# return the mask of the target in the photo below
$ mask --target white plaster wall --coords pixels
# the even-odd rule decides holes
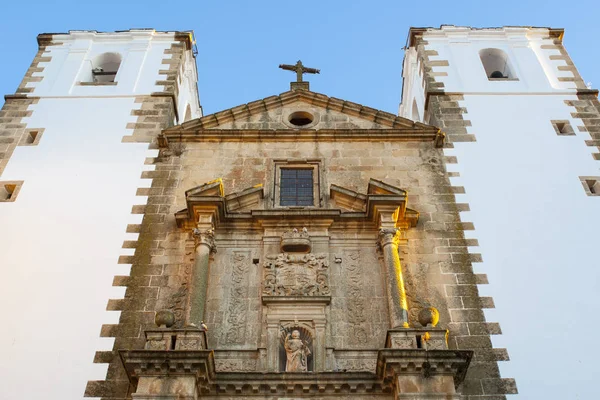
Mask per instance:
[[[492,337],[495,347],[507,347],[512,361],[499,364],[504,377],[516,377],[521,399],[589,399],[598,397],[594,386],[600,349],[595,343],[594,334],[600,326],[595,316],[600,299],[600,274],[597,252],[600,221],[600,198],[586,196],[578,176],[598,176],[600,164],[591,157],[594,148],[584,145],[589,136],[575,129],[583,122],[570,116],[575,109],[566,105],[564,100],[576,100],[573,82],[558,82],[558,76],[572,76],[572,72],[556,70],[558,65],[565,65],[565,61],[550,61],[548,56],[559,51],[541,48],[541,44],[552,44],[543,31],[507,28],[503,30],[465,32],[465,28],[452,27],[426,36],[429,47],[440,53],[431,59],[449,60],[449,67],[434,67],[434,71],[446,71],[449,75],[436,78],[445,83],[445,92],[465,94],[459,105],[469,112],[462,117],[472,122],[468,132],[476,135],[476,143],[454,143],[455,148],[445,150],[447,156],[457,156],[458,164],[449,166],[449,171],[460,171],[460,177],[452,179],[453,185],[466,187],[466,195],[457,195],[457,201],[470,203],[471,212],[461,214],[462,221],[474,223],[476,230],[466,235],[479,239],[480,247],[470,249],[474,253],[482,253],[484,262],[475,266],[475,271],[488,274],[490,285],[480,286],[481,295],[493,296],[497,309],[486,311],[488,321],[500,322],[504,335]],[[508,53],[519,78],[518,82],[488,81],[478,56],[478,50],[489,47],[502,48]],[[557,136],[549,120],[570,120],[577,136]]]
[[[403,91],[402,96],[403,98],[399,108],[399,116],[410,119],[413,119],[413,104],[416,103],[419,115],[419,122],[423,122],[425,105],[424,84],[423,77],[420,70],[420,65],[415,48],[410,48],[406,50],[403,66]]]
[[[154,84],[163,77],[157,72],[167,66],[161,64],[164,50],[171,46],[173,34],[165,34],[157,41],[148,42],[146,33],[137,43],[138,38],[117,41],[103,36],[99,43],[75,35],[60,38],[66,45],[51,48],[52,61],[45,65],[42,82],[31,84],[40,101],[31,107],[32,116],[24,120],[29,128],[45,128],[38,146],[17,147],[1,177],[2,180],[23,180],[24,184],[15,202],[0,204],[0,263],[4,285],[0,295],[5,323],[0,331],[0,343],[4,344],[0,361],[1,399],[69,399],[82,398],[87,381],[105,379],[107,364],[92,364],[95,351],[112,349],[113,338],[99,338],[101,324],[118,322],[119,313],[104,311],[109,298],[123,298],[124,288],[111,287],[114,275],[129,275],[130,265],[117,265],[119,255],[133,254],[133,249],[120,249],[124,240],[136,240],[137,234],[125,234],[127,224],[141,222],[141,215],[130,215],[132,206],[145,203],[147,198],[134,196],[138,187],[148,186],[151,181],[139,180],[146,157],[153,156],[146,143],[121,143],[123,137],[132,133],[124,127],[138,118],[130,113],[142,105],[134,102],[136,96],[162,90]],[[118,85],[85,87],[74,85],[84,59],[96,51],[118,51],[124,52],[124,61],[117,77]],[[181,92],[189,94],[195,90],[195,74],[183,84]],[[86,48],[85,52],[72,52],[73,47]]]
[[[600,218],[600,198],[586,196],[578,176],[598,175],[598,162],[591,157],[592,149],[584,144],[589,135],[579,133],[575,136],[557,136],[549,119],[570,119],[575,127],[581,122],[570,118],[571,109],[563,101],[577,96],[500,96],[468,95],[460,105],[469,111],[465,116],[473,123],[469,131],[477,136],[476,143],[455,143],[455,150],[446,150],[447,155],[457,155],[458,163],[452,170],[460,171],[461,177],[452,181],[454,185],[466,187],[466,195],[457,198],[470,204],[471,212],[460,214],[463,221],[472,221],[477,229],[468,236],[479,239],[480,247],[470,250],[482,253],[484,262],[475,266],[476,272],[487,273],[491,285],[480,286],[481,294],[493,296],[497,309],[486,313],[488,320],[500,322],[505,335],[494,338],[495,347],[507,347],[511,358],[510,363],[500,363],[504,377],[515,377],[522,398],[567,399],[590,399],[595,397],[596,389],[589,383],[595,380],[600,347],[593,345],[593,336],[600,326],[595,316],[600,298],[600,272],[597,253]]]
[[[132,204],[143,204],[145,200],[135,196],[147,150],[148,144],[122,144],[126,123],[136,121],[130,114],[132,109],[140,106],[130,97],[94,99],[43,99],[33,107],[33,116],[27,120],[29,126],[46,128],[38,146],[17,147],[2,176],[2,180],[25,180],[16,202],[0,204],[3,280],[5,284],[0,294],[7,323],[0,333],[0,342],[5,343],[0,360],[0,374],[3,378],[2,399],[40,398],[82,398],[87,379],[103,379],[106,365],[92,365],[95,349],[111,349],[112,339],[98,339],[101,324],[118,322],[118,313],[104,313],[108,298],[122,298],[124,290],[111,287],[113,275],[129,275],[128,266],[117,266],[118,255],[128,254],[119,248],[125,238],[125,226],[136,221],[130,214]]]
[[[443,82],[445,92],[450,93],[547,93],[570,93],[575,87],[574,82],[559,82],[557,78],[573,76],[570,71],[558,71],[557,67],[566,63],[561,60],[550,60],[548,56],[560,54],[557,50],[540,48],[544,45],[552,45],[552,39],[543,39],[548,36],[548,29],[506,28],[498,30],[473,30],[461,27],[446,27],[441,30],[432,30],[426,33],[427,49],[438,51],[439,55],[430,57],[431,60],[448,60],[449,66],[432,67],[434,72],[446,71],[449,75],[436,77],[437,82]],[[479,56],[479,51],[487,48],[497,48],[503,50],[508,56],[519,81],[489,81]]]
[[[198,105],[200,104],[199,97],[196,85],[197,79],[197,69],[194,57],[191,52],[186,52],[182,70],[180,74],[181,79],[178,81],[179,89],[178,101],[177,106],[179,118],[179,123],[185,122],[184,120],[186,113],[187,106],[190,105],[191,115],[191,119],[196,119],[203,116],[201,107]]]
[[[43,72],[34,74],[34,76],[45,76],[42,82],[29,84],[35,86],[35,95],[45,97],[79,96],[86,97],[113,96],[128,96],[162,91],[162,86],[156,85],[156,81],[160,78],[158,71],[162,69],[167,69],[168,65],[162,63],[163,59],[169,57],[164,54],[165,50],[171,47],[174,37],[173,33],[160,33],[150,30],[141,30],[112,34],[107,34],[91,32],[73,32],[63,35],[55,35],[53,39],[57,42],[62,42],[62,45],[54,45],[49,47],[48,55],[52,57],[52,62],[43,64],[45,68]],[[118,52],[123,58],[115,80],[118,85],[110,86],[82,86],[77,83],[84,81],[88,81],[94,58],[106,52]]]

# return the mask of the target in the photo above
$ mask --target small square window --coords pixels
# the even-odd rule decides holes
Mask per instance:
[[[42,134],[44,130],[43,128],[39,129],[29,129],[24,132],[19,143],[20,146],[34,146],[39,144]]]
[[[564,136],[571,135],[575,135],[575,133],[569,121],[567,120],[551,120],[552,125],[557,135]]]
[[[319,160],[299,161],[275,160],[275,184],[273,200],[274,207],[313,207],[320,203],[319,186],[319,172],[318,168],[319,164]]]
[[[313,191],[313,169],[302,169],[282,168],[281,171],[280,194],[280,206],[314,206]]]
[[[585,191],[588,196],[600,196],[600,177],[585,176],[580,178]]]
[[[24,181],[5,181],[0,183],[0,202],[14,202],[16,199],[22,185]]]

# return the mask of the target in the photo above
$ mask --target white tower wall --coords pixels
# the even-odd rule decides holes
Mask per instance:
[[[463,221],[473,222],[476,230],[471,237],[478,238],[484,263],[475,265],[476,270],[487,272],[491,285],[479,288],[482,294],[493,296],[498,310],[487,312],[488,320],[501,321],[505,336],[495,340],[495,344],[508,348],[512,361],[503,366],[503,375],[516,377],[523,398],[594,398],[596,394],[588,383],[595,379],[596,360],[600,355],[599,347],[586,345],[588,334],[596,331],[595,306],[600,300],[598,286],[600,279],[596,249],[598,245],[597,228],[600,224],[600,197],[585,183],[599,180],[596,125],[600,118],[594,92],[587,89],[561,43],[562,30],[517,27],[480,30],[462,27],[444,26],[439,29],[413,29],[404,64],[404,89],[400,115],[411,118],[412,103],[427,104],[424,121],[437,125],[447,133],[451,145],[445,150],[449,170],[459,172],[452,184],[465,187],[466,195],[457,195],[458,200],[469,203],[471,211],[462,214]],[[489,80],[479,54],[484,49],[500,49],[506,54],[514,77]],[[560,135],[551,121],[560,121],[565,132]]]
[[[201,116],[196,86],[196,70],[191,33],[159,32],[152,30],[134,30],[120,33],[72,32],[68,34],[40,35],[40,51],[16,95],[8,96],[0,117],[0,189],[8,188],[13,191],[9,199],[5,189],[0,207],[0,257],[4,286],[0,294],[5,322],[0,334],[0,341],[4,343],[0,366],[3,399],[41,398],[54,399],[82,398],[87,380],[104,379],[107,366],[91,364],[96,350],[112,350],[112,338],[98,338],[101,323],[117,323],[119,312],[105,313],[106,299],[123,297],[124,289],[110,287],[114,275],[129,275],[129,266],[116,264],[121,255],[132,254],[133,249],[121,249],[124,240],[135,241],[137,234],[124,232],[129,224],[139,223],[140,217],[131,214],[131,204],[145,204],[145,198],[134,197],[144,183],[140,178],[152,139],[148,132],[183,120],[187,107],[192,118]],[[106,52],[120,54],[122,61],[113,83],[92,83],[92,61]],[[11,189],[10,183],[16,183],[16,190]]]

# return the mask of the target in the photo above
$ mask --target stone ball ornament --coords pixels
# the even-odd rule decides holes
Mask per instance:
[[[418,321],[423,327],[427,327],[430,323],[433,328],[438,324],[439,320],[439,312],[436,308],[432,307],[428,307],[421,310],[418,315]]]
[[[168,328],[172,327],[175,323],[175,316],[173,312],[169,310],[161,310],[156,312],[155,319],[155,323],[158,327],[163,328]]]

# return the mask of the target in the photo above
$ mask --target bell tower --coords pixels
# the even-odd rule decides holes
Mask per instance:
[[[28,300],[22,306],[39,314],[37,318],[22,318],[23,308],[14,308],[18,328],[0,334],[4,342],[14,344],[6,348],[6,359],[21,359],[21,363],[6,370],[3,396],[10,398],[39,396],[24,393],[21,378],[28,375],[24,365],[54,365],[57,369],[70,368],[68,375],[49,384],[47,396],[54,398],[80,398],[87,380],[104,378],[107,369],[97,364],[91,377],[89,368],[72,368],[73,365],[89,365],[94,356],[89,340],[101,351],[96,357],[96,362],[105,362],[113,344],[98,338],[99,322],[117,322],[119,313],[105,313],[107,298],[130,296],[127,292],[110,286],[128,286],[132,279],[118,278],[130,273],[127,259],[136,245],[139,232],[135,225],[141,221],[139,212],[147,206],[145,197],[151,189],[139,178],[167,172],[155,171],[144,165],[153,155],[157,136],[161,129],[201,116],[196,84],[195,46],[192,32],[159,32],[149,29],[119,32],[73,31],[62,34],[42,34],[38,36],[39,50],[15,94],[8,94],[0,115],[0,240],[2,246],[1,265],[6,268],[6,281],[11,283],[1,295],[6,304],[20,297]],[[42,325],[48,327],[60,320],[61,329],[48,329],[34,340],[23,340]],[[112,337],[116,334],[105,326],[101,336]],[[118,312],[122,306],[112,301],[107,308]],[[92,395],[96,389],[93,384],[88,390]],[[41,239],[32,245],[33,236]]]
[[[442,25],[440,28],[411,28],[404,60],[402,104],[400,105],[400,115],[438,126],[446,133],[448,142],[444,150],[458,203],[462,203],[461,223],[477,231],[469,236],[473,246],[480,244],[483,264],[492,285],[485,291],[494,297],[498,309],[493,315],[502,322],[504,334],[512,337],[510,350],[524,364],[511,367],[531,373],[520,385],[526,385],[552,373],[552,367],[546,364],[537,366],[536,372],[528,368],[535,360],[527,359],[577,333],[569,323],[541,336],[525,328],[533,323],[522,309],[536,309],[536,320],[555,320],[557,315],[568,315],[573,320],[585,319],[587,314],[580,304],[597,304],[597,298],[589,297],[597,292],[592,282],[597,282],[596,236],[589,233],[600,225],[600,104],[597,98],[599,91],[589,88],[575,66],[563,43],[564,30],[532,27],[474,28]],[[540,392],[536,389],[535,397],[572,397],[572,389],[567,384]],[[494,385],[499,393],[511,393],[517,389],[509,382],[498,377]],[[581,364],[567,359],[561,369],[581,371]],[[594,363],[598,352],[592,349],[580,363]],[[473,263],[482,263],[481,254],[468,254]],[[493,358],[501,361],[509,357],[498,350]],[[595,379],[582,370],[580,379]],[[500,333],[499,326],[490,333]]]

